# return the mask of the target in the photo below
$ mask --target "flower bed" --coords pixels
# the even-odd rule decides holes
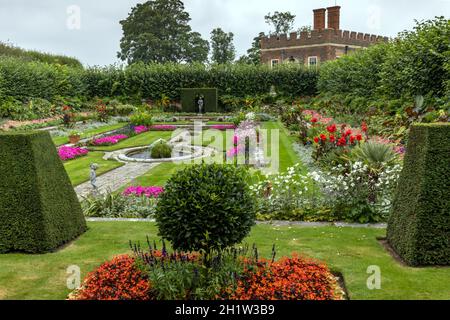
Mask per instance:
[[[256,263],[252,261],[248,262],[244,272],[237,284],[237,288],[230,288],[225,297],[231,300],[340,300],[344,298],[344,294],[326,265],[318,263],[312,260],[299,257],[295,255],[291,258],[285,256],[278,261],[272,262],[263,259]]]
[[[201,282],[205,285],[210,283],[200,273],[204,266],[202,256],[196,253],[186,253],[180,252],[169,254],[163,246],[163,250],[152,250],[147,253],[139,251],[139,255],[131,256],[123,255],[105,263],[87,276],[80,289],[69,295],[69,299],[76,300],[153,300],[174,297],[185,300],[198,298],[196,292],[207,291],[209,287],[197,287]],[[251,300],[340,300],[344,298],[344,293],[326,265],[294,255],[292,258],[284,257],[274,262],[263,259],[236,257],[234,261],[241,266],[238,273],[233,276],[222,274],[223,280],[231,285],[221,288],[215,288],[220,292],[210,299]],[[210,271],[209,277],[213,278],[218,271],[216,266],[216,271]],[[177,278],[176,283],[171,281],[164,276]],[[176,286],[182,280],[186,280],[185,286]],[[164,293],[166,281],[171,289]]]
[[[124,190],[123,194],[127,196],[139,196],[154,197],[158,197],[160,193],[164,192],[162,187],[154,186],[147,187],[139,186],[130,186]]]
[[[173,125],[153,125],[149,127],[149,130],[154,131],[173,131],[177,129],[177,126]]]
[[[228,130],[233,130],[237,127],[235,125],[231,124],[217,124],[219,125],[214,125],[210,126],[210,129],[214,129],[223,131]]]
[[[63,146],[59,148],[58,149],[58,154],[61,160],[64,161],[74,159],[85,155],[88,154],[88,150],[84,148],[76,147]]]
[[[95,139],[91,142],[93,145],[100,146],[105,146],[117,144],[120,141],[128,138],[128,136],[123,134],[119,134],[117,135],[109,136],[101,138]]]
[[[83,284],[82,288],[69,295],[69,299],[74,300],[150,300],[151,296],[150,291],[150,286],[147,277],[136,267],[134,258],[127,255],[123,255],[114,258],[110,261],[103,264],[97,269],[88,275]]]
[[[140,134],[144,132],[147,132],[149,130],[147,126],[141,125],[140,126],[136,126],[134,127],[134,131],[136,134]]]

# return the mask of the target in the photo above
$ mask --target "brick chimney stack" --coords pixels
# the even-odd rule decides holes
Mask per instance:
[[[326,9],[324,8],[319,8],[321,9],[317,9],[313,10],[314,14],[314,24],[313,29],[316,30],[321,30],[325,29],[325,15]]]
[[[329,29],[340,30],[340,6],[334,6],[332,7],[328,7],[327,9],[328,13],[327,24],[327,28]]]

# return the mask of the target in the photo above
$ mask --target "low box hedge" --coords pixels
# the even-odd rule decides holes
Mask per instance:
[[[389,243],[393,248],[408,264],[413,266],[426,265],[450,265],[450,123],[439,123],[435,124],[422,124],[412,125],[404,161],[404,168],[400,177],[392,212],[388,222],[387,235]]]
[[[23,252],[38,253],[51,251],[82,234],[86,229],[86,223],[78,200],[70,181],[48,132],[34,132],[18,133],[0,133],[0,253],[9,252]]]

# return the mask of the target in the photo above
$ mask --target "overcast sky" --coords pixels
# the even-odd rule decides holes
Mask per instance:
[[[123,0],[0,0],[0,41],[6,41],[23,48],[73,56],[79,59],[86,65],[106,65],[119,62],[116,57],[122,32],[119,20],[126,18],[134,5],[146,1]],[[296,15],[295,28],[305,25],[312,25],[312,9],[335,5],[335,0],[184,0],[185,6],[192,19],[191,24],[193,30],[201,33],[208,41],[212,28],[219,27],[235,34],[235,44],[238,55],[244,54],[251,44],[253,38],[261,31],[268,33],[270,27],[263,22],[265,13],[277,11],[289,11]],[[337,0],[337,4],[341,6],[341,29],[393,37],[400,31],[414,27],[414,19],[429,19],[439,15],[450,19],[450,0]],[[80,12],[80,22],[79,27],[76,19],[78,7]]]

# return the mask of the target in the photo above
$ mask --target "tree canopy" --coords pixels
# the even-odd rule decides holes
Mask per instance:
[[[117,53],[119,58],[129,63],[140,62],[157,62],[161,63],[168,62],[205,62],[207,59],[209,48],[208,42],[202,38],[198,32],[193,32],[189,25],[190,19],[189,15],[185,10],[183,2],[179,0],[151,0],[133,7],[131,12],[125,20],[120,21],[123,31],[123,36],[120,42],[121,51]]]
[[[223,64],[233,62],[235,58],[235,48],[233,42],[234,34],[231,32],[226,33],[220,28],[215,28],[211,33],[211,41],[212,55],[211,59],[213,63]]]
[[[290,11],[285,12],[281,12],[275,11],[273,14],[269,13],[265,16],[265,22],[270,25],[272,25],[275,31],[271,31],[271,33],[276,35],[285,34],[289,33],[293,28],[294,23],[295,19],[296,16],[289,12]]]

